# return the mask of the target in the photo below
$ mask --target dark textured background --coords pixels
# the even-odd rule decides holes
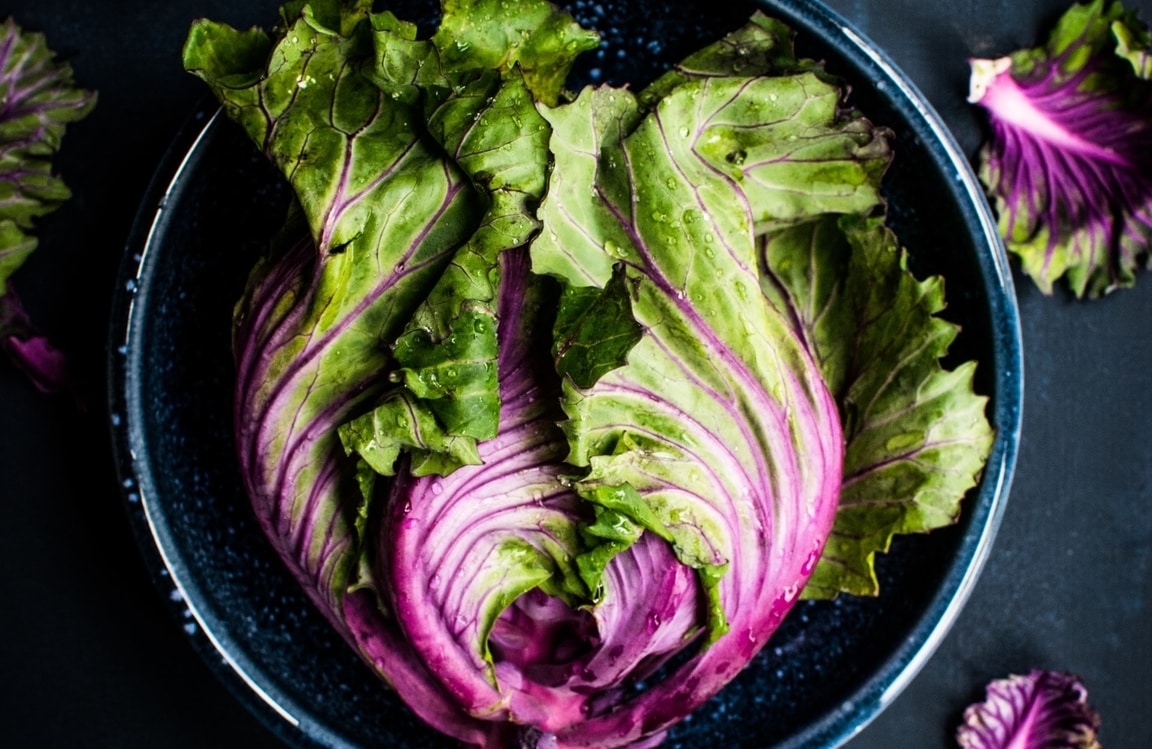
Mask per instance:
[[[41,246],[15,280],[36,320],[74,357],[89,406],[79,413],[67,399],[40,396],[13,370],[0,364],[0,747],[275,747],[273,736],[223,689],[189,645],[151,581],[128,526],[113,466],[104,405],[105,338],[112,288],[129,229],[152,172],[204,89],[180,68],[179,49],[190,20],[201,15],[241,25],[270,22],[276,2],[20,0],[3,9],[27,28],[46,32],[51,47],[72,61],[80,84],[101,91],[95,113],[69,131],[57,167],[76,194],[59,212],[41,222]],[[1145,273],[1134,287],[1093,303],[1079,303],[1061,292],[1046,298],[1018,276],[1026,372],[1023,438],[1011,497],[990,561],[958,622],[928,664],[895,703],[847,746],[851,749],[929,749],[948,747],[963,707],[980,698],[987,680],[1036,667],[1077,671],[1103,718],[1102,743],[1109,749],[1146,749],[1152,742],[1152,460],[1147,449],[1152,417],[1152,275]],[[968,56],[994,56],[1034,42],[1066,6],[1058,0],[970,0],[941,5],[908,0],[832,0],[828,3],[883,48],[923,91],[970,154],[981,139],[979,114],[965,102]],[[1152,2],[1128,3],[1152,20]]]

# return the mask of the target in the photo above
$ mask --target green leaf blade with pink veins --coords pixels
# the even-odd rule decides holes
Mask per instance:
[[[992,431],[985,414],[986,398],[973,392],[974,362],[966,362],[949,371],[939,364],[958,333],[958,327],[938,317],[944,306],[943,280],[937,276],[918,282],[905,267],[905,256],[894,234],[875,219],[830,216],[764,236],[763,242],[765,269],[761,284],[768,299],[787,314],[811,350],[841,409],[846,443],[844,479],[836,520],[824,553],[803,595],[810,598],[832,598],[842,592],[868,596],[879,593],[874,568],[874,554],[887,551],[895,534],[924,533],[956,522],[965,493],[977,482],[991,446]]]
[[[808,73],[793,76],[691,79],[671,90],[644,116],[630,92],[610,88],[586,89],[572,104],[544,111],[553,129],[554,166],[548,195],[541,207],[542,231],[532,245],[534,270],[555,276],[568,286],[605,288],[622,273],[641,336],[624,363],[585,387],[567,379],[563,401],[570,462],[584,470],[573,483],[580,496],[595,504],[616,488],[639,497],[657,522],[643,526],[667,533],[677,562],[695,571],[709,603],[703,647],[669,678],[610,713],[582,723],[580,736],[557,735],[574,746],[593,745],[601,733],[634,739],[627,726],[665,727],[711,696],[756,653],[795,602],[822,548],[834,514],[841,477],[841,431],[834,404],[808,352],[786,320],[759,292],[756,233],[762,225],[794,222],[801,214],[863,209],[877,204],[871,148],[879,133],[859,131],[840,117],[839,92]],[[608,328],[604,345],[613,346],[618,331]],[[826,190],[834,172],[841,187]],[[736,148],[745,158],[729,158]]]

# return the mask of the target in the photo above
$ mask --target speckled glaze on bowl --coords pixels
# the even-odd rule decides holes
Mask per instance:
[[[423,726],[333,632],[284,570],[249,510],[236,464],[232,436],[231,312],[249,269],[277,226],[289,195],[277,176],[240,132],[205,103],[173,145],[142,207],[122,266],[110,337],[110,417],[124,493],[147,562],[194,645],[227,686],[289,746],[447,748],[455,744]],[[801,603],[739,679],[668,735],[667,748],[713,745],[749,749],[840,746],[876,716],[914,676],[948,630],[979,574],[1001,516],[1015,459],[1022,397],[1022,368],[1014,292],[994,221],[968,164],[937,115],[883,53],[822,5],[793,0],[753,3],[583,1],[567,4],[581,22],[603,31],[606,45],[577,70],[578,82],[633,82],[636,89],[668,64],[741,24],[758,7],[794,26],[802,53],[821,59],[852,84],[852,103],[895,132],[896,161],[885,180],[891,224],[911,251],[915,271],[946,275],[950,317],[964,325],[954,356],[979,359],[978,388],[991,397],[989,411],[998,434],[982,482],[968,495],[960,524],[927,536],[900,538],[878,564],[882,594],[877,598]],[[424,1],[391,4],[401,17],[432,20],[435,11]]]

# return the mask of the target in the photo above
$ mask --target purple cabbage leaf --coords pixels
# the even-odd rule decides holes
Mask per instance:
[[[1015,675],[992,681],[987,688],[985,701],[968,706],[956,734],[958,745],[964,749],[1101,749],[1096,735],[1100,725],[1099,716],[1087,701],[1087,691],[1078,676],[1067,673],[1035,669],[1024,675]]]
[[[758,226],[762,265],[761,286],[768,299],[787,315],[811,352],[839,406],[846,439],[845,474],[835,526],[819,563],[802,595],[809,598],[832,598],[842,592],[868,596],[879,593],[873,565],[876,552],[887,551],[895,534],[926,532],[956,522],[965,493],[976,483],[991,446],[992,431],[984,413],[986,399],[973,391],[974,361],[945,372],[939,363],[960,330],[937,316],[945,308],[943,278],[916,280],[908,270],[895,236],[878,217],[860,218],[879,203],[869,194],[851,217],[839,218],[834,214],[773,229],[771,220]],[[669,90],[690,79],[763,72],[808,72],[831,84],[839,83],[820,66],[792,54],[789,28],[767,18],[762,18],[682,62],[641,93],[640,101],[650,106]],[[883,138],[874,138],[866,165],[869,180],[878,182],[890,159]],[[847,109],[841,115],[866,134],[870,125]]]
[[[1134,283],[1136,271],[1148,265],[1152,240],[1152,81],[1148,81],[1148,30],[1118,2],[1095,1],[1073,6],[1061,17],[1044,47],[1020,50],[996,60],[973,60],[970,101],[986,109],[993,133],[981,152],[980,172],[998,211],[1000,230],[1009,250],[1019,257],[1023,269],[1046,294],[1061,277],[1076,296],[1092,298]]]
[[[557,733],[563,746],[605,746],[609,735],[640,742],[650,730],[666,728],[720,689],[762,646],[797,599],[821,552],[836,509],[843,465],[839,415],[810,353],[783,314],[760,293],[757,233],[825,212],[867,213],[879,204],[878,183],[888,156],[883,133],[862,119],[842,115],[839,90],[806,71],[776,75],[690,75],[657,97],[636,97],[622,88],[585,89],[571,104],[544,111],[553,129],[554,162],[549,192],[539,211],[544,226],[532,245],[533,270],[560,279],[568,288],[610,288],[622,274],[642,335],[622,365],[586,384],[567,376],[562,401],[570,464],[587,469],[572,485],[578,495],[595,506],[621,512],[648,530],[654,527],[626,507],[632,492],[654,513],[681,565],[695,571],[707,607],[699,649],[663,680],[602,715],[591,715],[577,729]],[[757,17],[767,45],[780,42],[773,24]]]
[[[42,392],[58,392],[72,388],[64,354],[40,333],[11,289],[11,277],[38,245],[33,231],[37,219],[53,212],[72,195],[66,185],[52,170],[52,159],[59,149],[67,126],[85,117],[95,104],[96,94],[76,87],[70,64],[57,60],[42,34],[25,31],[10,18],[0,24],[0,349]]]

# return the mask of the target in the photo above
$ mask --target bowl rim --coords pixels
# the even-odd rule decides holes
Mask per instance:
[[[820,746],[838,748],[862,731],[907,688],[942,643],[967,602],[987,562],[1004,513],[1017,456],[1023,403],[1023,367],[1019,315],[1009,261],[983,187],[946,124],[909,78],[855,26],[824,5],[810,0],[753,0],[758,9],[782,20],[800,33],[816,35],[852,64],[871,75],[872,85],[883,90],[943,171],[953,172],[953,193],[964,220],[976,238],[979,275],[986,289],[989,321],[992,334],[993,397],[990,418],[997,433],[976,494],[967,500],[968,526],[944,580],[902,644],[850,697],[780,744],[779,749]],[[217,637],[186,582],[189,570],[173,555],[166,531],[142,488],[141,474],[150,468],[138,462],[142,446],[134,416],[130,360],[135,293],[143,279],[146,258],[162,227],[169,198],[176,192],[202,144],[225,122],[215,100],[202,99],[178,132],[151,179],[129,234],[114,293],[108,343],[108,421],[112,435],[113,455],[133,531],[154,583],[166,598],[174,620],[181,622],[195,651],[230,692],[280,740],[291,746],[348,746],[322,726],[301,717],[262,686],[258,677]]]

